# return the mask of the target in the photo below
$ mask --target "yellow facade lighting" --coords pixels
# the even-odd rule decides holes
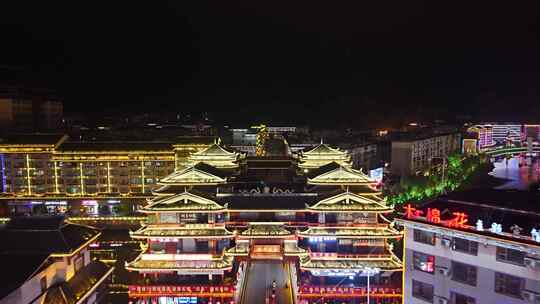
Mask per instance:
[[[31,186],[30,169],[30,158],[29,154],[26,154],[26,163],[27,179],[28,195],[30,195],[32,194],[31,190]]]
[[[145,191],[145,177],[144,170],[145,168],[144,161],[141,161],[141,177],[142,193],[146,192]]]
[[[107,162],[107,192],[110,193],[112,192],[111,181],[111,171],[110,162]]]
[[[54,177],[55,189],[55,193],[60,193],[59,189],[58,176],[58,168],[57,163],[58,162],[54,161]]]
[[[83,164],[81,163],[79,163],[80,178],[81,194],[85,195],[83,194],[85,193],[84,190],[84,181],[83,168]]]

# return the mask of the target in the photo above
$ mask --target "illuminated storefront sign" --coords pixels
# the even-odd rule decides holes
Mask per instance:
[[[480,219],[477,220],[474,226],[468,224],[469,217],[467,213],[461,212],[453,212],[451,219],[442,220],[440,210],[435,208],[428,208],[425,212],[414,207],[410,204],[404,206],[404,215],[406,219],[412,219],[423,220],[430,223],[441,225],[451,228],[459,228],[480,231],[486,231],[495,234],[506,235],[504,236],[524,238],[527,236],[521,235],[522,228],[515,224],[510,227],[511,232],[503,232],[503,226],[499,223],[493,222],[484,229],[484,222]],[[530,232],[530,236],[527,237],[536,242],[540,242],[540,231],[534,228]]]
[[[141,260],[192,260],[190,261],[197,260],[201,260],[205,261],[212,260],[214,256],[210,254],[142,254],[141,258],[143,259]]]
[[[309,240],[309,242],[313,242],[313,243],[317,242],[326,241],[336,241],[336,237],[310,237]]]
[[[452,212],[453,218],[446,220],[441,220],[441,213],[439,209],[433,208],[427,208],[425,216],[426,221],[436,224],[441,224],[448,227],[457,228],[469,228],[468,224],[468,214],[461,212]],[[405,217],[408,219],[413,219],[424,216],[424,211],[415,208],[409,204],[404,207],[405,211]]]
[[[192,285],[194,286],[154,286],[132,285],[128,288],[130,297],[160,296],[160,298],[176,299],[178,301],[181,299],[189,300],[191,302],[183,302],[186,303],[197,303],[197,297],[219,297],[228,298],[233,296],[235,291],[235,287],[230,285],[200,286]],[[172,302],[176,304],[181,302]]]
[[[299,296],[303,298],[310,298],[308,297],[320,298],[322,295],[326,297],[332,297],[349,298],[355,296],[365,296],[367,292],[367,288],[363,287],[344,287],[338,286],[328,287],[324,287],[313,285],[314,286],[306,285],[302,285],[299,289]],[[397,298],[401,297],[401,288],[394,288],[386,286],[379,286],[375,285],[370,288],[370,296],[376,298],[383,298],[388,297]]]
[[[369,176],[370,178],[378,182],[381,182],[383,179],[383,167],[371,170],[370,169]]]

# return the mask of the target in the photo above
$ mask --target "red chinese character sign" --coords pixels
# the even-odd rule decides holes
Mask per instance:
[[[441,214],[439,209],[433,208],[428,208],[427,211],[426,219],[428,222],[437,223],[437,224],[441,222],[440,214],[441,216]]]
[[[462,212],[454,212],[453,215],[454,216],[447,224],[449,227],[464,228],[466,227],[466,223],[468,222],[468,215]]]
[[[425,217],[422,217],[423,211],[413,207],[410,203],[404,207],[405,212],[404,216],[408,219],[413,219],[421,217],[428,222],[436,224],[442,224],[449,227],[458,228],[468,228],[467,224],[468,222],[468,215],[463,212],[452,212],[453,218],[443,221],[441,218],[441,211],[436,208],[427,208]]]

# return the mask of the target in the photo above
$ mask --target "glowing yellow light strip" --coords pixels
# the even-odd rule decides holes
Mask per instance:
[[[29,154],[26,154],[26,163],[27,179],[28,195],[31,195],[31,188],[30,171],[30,158]]]
[[[408,228],[404,227],[403,234],[404,234],[403,241],[402,260],[403,269],[402,270],[402,289],[401,287],[402,295],[402,304],[405,304],[405,287],[406,281],[405,283],[406,275],[405,277],[406,271],[406,243],[407,233],[407,229]]]
[[[113,192],[110,190],[112,190],[111,183],[111,173],[110,175],[111,170],[110,166],[110,162],[107,162],[107,192],[109,193]]]
[[[81,194],[84,194],[84,181],[83,168],[83,164],[81,163],[79,163],[80,177]]]
[[[145,170],[144,165],[144,161],[141,161],[141,175],[142,189],[142,193],[146,192],[145,191],[145,181],[144,168]]]
[[[59,193],[60,191],[59,192],[58,175],[58,170],[57,163],[55,160],[54,165],[54,175],[55,189],[55,193]]]

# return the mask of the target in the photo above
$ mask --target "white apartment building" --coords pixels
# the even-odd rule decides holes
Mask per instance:
[[[391,169],[392,173],[400,176],[407,175],[414,175],[429,167],[432,163],[434,158],[438,158],[445,157],[452,153],[460,150],[461,134],[455,133],[434,134],[427,136],[415,136],[412,134],[406,138],[400,139],[392,142],[391,163]]]
[[[411,211],[396,222],[405,228],[405,248],[404,303],[411,304],[433,303],[438,304],[501,304],[540,303],[540,236],[531,231],[540,221],[540,214],[532,212],[469,202],[446,200],[437,200]]]

